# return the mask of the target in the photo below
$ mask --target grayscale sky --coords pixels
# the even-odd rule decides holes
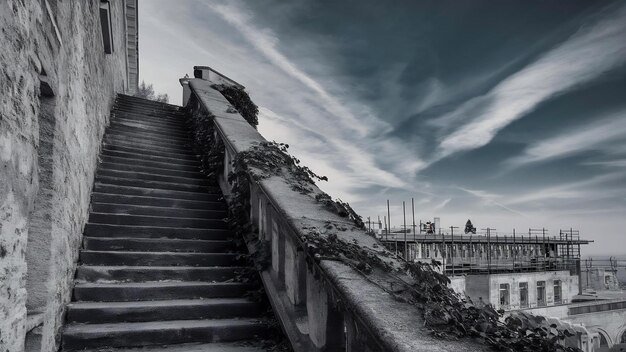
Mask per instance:
[[[425,221],[439,215],[444,226],[462,226],[469,217],[478,228],[492,227],[502,232],[547,227],[553,236],[561,228],[579,228],[584,236],[595,241],[584,254],[626,254],[626,1],[557,0],[553,1],[375,1],[265,0],[245,1],[141,0],[139,12],[140,77],[171,97],[171,102],[180,104],[182,91],[177,81],[196,65],[209,65],[244,85],[260,109],[259,130],[267,139],[289,143],[291,152],[318,173],[329,176],[330,182],[319,185],[327,192],[348,202],[363,216],[384,215],[386,198],[392,201],[392,225],[401,225],[402,202],[415,198],[416,218]]]

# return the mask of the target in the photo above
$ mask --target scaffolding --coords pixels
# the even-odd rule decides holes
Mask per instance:
[[[407,261],[428,261],[435,260],[441,263],[445,273],[451,275],[465,274],[546,271],[568,270],[574,273],[580,272],[580,245],[592,242],[580,239],[579,232],[572,229],[559,231],[559,236],[551,236],[546,229],[529,229],[523,232],[515,230],[507,234],[500,233],[491,228],[483,229],[476,234],[456,234],[457,227],[451,227],[449,233],[440,232],[431,234],[421,232],[410,234],[409,226],[396,230],[388,230],[385,236],[380,238],[386,248]]]

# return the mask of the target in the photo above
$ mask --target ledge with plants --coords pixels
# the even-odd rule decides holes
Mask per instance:
[[[249,206],[251,186],[260,189],[289,225],[298,242],[307,255],[308,267],[326,282],[334,301],[343,310],[350,311],[377,341],[383,351],[484,351],[488,350],[545,352],[579,350],[560,344],[571,334],[546,323],[545,319],[524,314],[516,314],[504,319],[501,313],[488,306],[479,307],[448,287],[449,279],[438,270],[437,263],[407,263],[395,257],[374,238],[366,233],[362,219],[344,202],[333,199],[314,184],[326,180],[301,164],[299,160],[288,154],[288,145],[266,141],[255,129],[256,114],[245,119],[236,111],[245,109],[232,106],[237,101],[245,101],[248,108],[254,104],[247,98],[229,99],[223,87],[212,87],[208,81],[196,79],[189,83],[202,110],[192,106],[191,110],[203,111],[204,116],[194,115],[191,122],[197,147],[203,156],[203,164],[210,177],[215,169],[222,172],[225,148],[232,155],[228,183],[230,223],[241,238],[256,241],[250,221]],[[254,245],[259,249],[252,257],[257,268],[262,270],[268,265],[269,255],[267,248],[260,241]]]

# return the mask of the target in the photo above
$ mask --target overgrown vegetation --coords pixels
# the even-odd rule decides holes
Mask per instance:
[[[221,139],[217,138],[215,131],[215,126],[213,122],[214,116],[201,108],[199,103],[195,97],[189,100],[187,107],[188,111],[188,123],[192,136],[193,144],[196,154],[200,155],[201,167],[201,172],[207,176],[213,182],[217,182],[217,172],[223,169],[223,163],[225,151],[224,145]]]
[[[417,307],[422,312],[425,326],[436,336],[446,339],[468,338],[477,340],[499,351],[546,352],[579,352],[577,348],[564,346],[563,341],[573,334],[548,323],[545,318],[523,313],[514,313],[504,319],[503,311],[496,311],[492,306],[475,304],[470,299],[460,296],[449,287],[450,280],[442,273],[437,262],[396,264],[389,252],[362,246],[355,240],[351,243],[340,238],[337,233],[348,230],[342,225],[328,221],[324,229],[308,228],[301,238],[308,261],[335,260],[343,262],[367,277],[378,271],[385,273],[401,284],[399,288],[380,287],[397,299]],[[305,194],[317,192],[314,198],[323,207],[341,216],[351,219],[357,228],[365,228],[361,217],[346,203],[336,200],[314,188],[315,181],[328,179],[316,174],[287,152],[288,145],[274,142],[262,142],[237,155],[232,162],[233,170],[227,178],[232,186],[228,220],[230,227],[240,239],[254,249],[248,259],[257,270],[264,270],[271,263],[271,251],[268,242],[254,234],[249,219],[250,182],[265,179],[274,176],[283,176],[293,190]],[[203,167],[206,173],[214,176],[215,170],[222,170],[224,146],[215,140],[210,116],[196,116],[193,125],[195,143],[202,143]],[[269,340],[276,345],[274,351],[286,351],[290,349],[283,336],[277,335]],[[258,280],[258,274],[240,273],[238,280]],[[257,299],[266,298],[265,292],[257,291],[250,294]]]
[[[246,91],[242,88],[235,86],[221,84],[211,86],[221,92],[222,94],[237,111],[250,125],[256,129],[258,125],[258,109],[257,105],[253,103]]]
[[[143,80],[138,86],[137,92],[133,95],[137,97],[155,101],[164,103],[168,103],[169,99],[169,95],[165,93],[163,94],[159,94],[155,93],[154,88],[152,84],[146,84]]]

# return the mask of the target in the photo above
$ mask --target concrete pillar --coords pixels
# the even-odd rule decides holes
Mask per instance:
[[[284,235],[280,232],[280,228],[276,220],[272,218],[271,222],[272,224],[271,236],[272,264],[272,274],[278,287],[283,287],[284,283],[284,254],[285,250]]]
[[[314,346],[323,351],[341,351],[345,349],[345,343],[343,313],[337,311],[333,304],[330,304],[328,294],[324,286],[314,275],[311,270],[307,270],[306,290],[307,298],[306,302],[309,327],[309,337]]]
[[[285,236],[285,258],[284,263],[285,281],[286,293],[293,305],[300,305],[306,303],[306,262],[304,252],[294,244],[294,242],[290,236]]]
[[[186,106],[191,95],[191,90],[189,86],[189,82],[190,78],[180,78],[179,81],[183,89],[182,106]]]

